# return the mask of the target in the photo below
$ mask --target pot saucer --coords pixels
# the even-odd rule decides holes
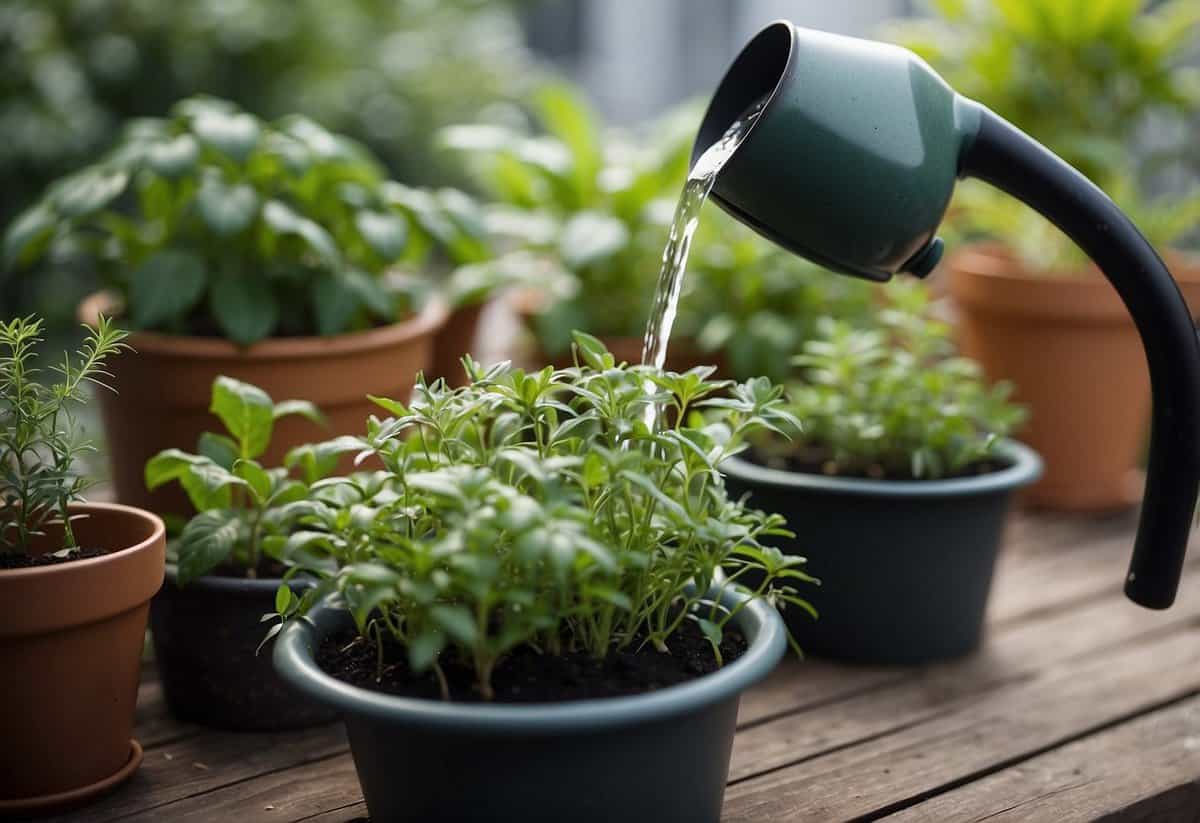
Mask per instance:
[[[118,771],[94,783],[57,793],[9,800],[0,800],[0,819],[11,819],[19,816],[42,815],[71,809],[89,800],[108,792],[130,777],[140,766],[144,755],[142,747],[136,739],[130,739],[130,757]]]

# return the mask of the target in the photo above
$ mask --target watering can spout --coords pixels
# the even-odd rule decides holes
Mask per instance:
[[[766,27],[739,54],[720,83],[701,124],[692,159],[717,140],[742,113],[765,98],[762,113],[717,177],[712,197],[723,209],[781,246],[835,271],[882,282],[900,271],[923,276],[936,267],[943,247],[936,233],[959,177],[975,176],[1029,204],[1057,225],[1093,259],[1115,287],[1138,328],[1147,355],[1153,394],[1152,435],[1141,518],[1125,589],[1131,600],[1150,608],[1166,608],[1174,601],[1200,488],[1200,348],[1192,318],[1174,280],[1143,235],[1101,190],[1040,144],[981,105],[957,94],[919,57],[897,46],[801,29],[783,20]]]

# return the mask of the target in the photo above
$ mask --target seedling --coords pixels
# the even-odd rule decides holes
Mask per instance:
[[[760,378],[740,385],[711,380],[711,366],[679,374],[617,363],[597,339],[575,334],[576,367],[527,373],[505,363],[486,369],[464,358],[471,384],[458,390],[419,381],[410,404],[377,398],[389,417],[370,419],[367,434],[293,452],[294,464],[351,452],[378,457],[384,470],[315,482],[313,509],[291,535],[269,539],[270,552],[322,582],[299,598],[281,586],[277,607],[282,619],[299,618],[327,594],[351,613],[360,634],[378,641],[390,634],[407,649],[409,665],[418,672],[433,670],[447,692],[441,669],[448,659],[471,667],[481,696],[492,697],[491,673],[508,652],[529,645],[549,655],[581,650],[597,658],[638,643],[666,651],[684,621],[695,621],[718,656],[721,637],[746,601],[731,607],[711,595],[737,588],[756,571],[762,576],[747,596],[811,611],[795,586],[813,580],[801,570],[802,561],[761,544],[763,537],[788,533],[781,517],[752,510],[728,497],[718,466],[754,432],[793,426],[779,388]],[[665,427],[652,431],[642,420],[647,402],[664,408]]]
[[[178,584],[182,586],[224,564],[242,569],[247,577],[256,577],[263,556],[262,545],[268,536],[281,533],[298,511],[294,504],[308,499],[308,485],[290,477],[287,468],[265,468],[258,460],[269,447],[275,421],[290,415],[300,415],[323,425],[324,418],[313,404],[298,399],[275,403],[265,392],[254,386],[223,376],[213,381],[211,410],[225,425],[226,434],[205,433],[200,436],[196,455],[176,449],[164,450],[147,462],[145,473],[147,487],[152,490],[172,481],[179,482],[197,513],[187,522],[173,550],[176,556]]]
[[[38,381],[40,370],[34,366],[35,350],[42,341],[42,320],[29,317],[0,322],[0,469],[0,551],[30,554],[34,539],[43,536],[48,525],[61,525],[63,532],[63,550],[78,546],[71,525],[70,503],[80,501],[90,482],[74,471],[77,459],[95,448],[89,441],[80,438],[78,424],[71,405],[86,402],[88,384],[106,389],[104,363],[107,357],[128,348],[123,342],[126,334],[102,316],[94,328],[88,326],[85,341],[74,357],[65,353],[61,361],[50,368],[55,382],[45,383]]]

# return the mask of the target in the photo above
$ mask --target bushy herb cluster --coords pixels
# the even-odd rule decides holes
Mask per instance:
[[[249,577],[256,577],[264,557],[262,545],[269,536],[283,533],[302,508],[289,505],[309,499],[308,485],[290,476],[288,468],[263,466],[259,459],[269,447],[275,421],[290,415],[301,415],[319,424],[325,421],[316,407],[307,401],[291,400],[276,403],[260,388],[223,376],[214,381],[210,409],[225,426],[226,434],[202,433],[195,454],[172,448],[160,452],[145,465],[146,486],[152,490],[174,480],[182,486],[196,512],[184,527],[178,541],[170,547],[177,565],[177,580],[181,587],[223,565],[233,566]]]
[[[1023,421],[1024,410],[1008,402],[1011,386],[1002,383],[989,387],[975,362],[954,355],[949,326],[931,316],[928,294],[920,284],[894,284],[889,291],[890,305],[880,311],[877,327],[857,328],[831,317],[820,321],[818,337],[806,343],[796,361],[802,379],[789,388],[789,411],[802,425],[789,442],[777,437],[763,438],[755,445],[767,461],[809,465],[827,474],[897,479],[932,479],[964,473],[995,459],[997,443]]]
[[[76,546],[68,505],[79,500],[89,483],[73,470],[76,460],[94,447],[80,437],[71,406],[85,401],[88,385],[104,387],[104,359],[124,349],[124,332],[114,327],[108,319],[101,317],[95,328],[88,328],[87,337],[74,357],[65,353],[61,361],[50,367],[54,381],[41,383],[38,369],[34,364],[43,322],[31,317],[0,322],[0,514],[0,551],[29,553],[33,539],[43,535],[48,524],[62,524],[64,549]]]
[[[297,450],[289,459],[313,478],[311,510],[289,536],[268,539],[268,550],[286,563],[322,578],[319,586],[298,598],[282,586],[276,607],[286,619],[304,614],[318,599],[331,594],[352,614],[361,635],[378,640],[390,634],[406,648],[410,667],[442,676],[442,664],[451,659],[473,668],[481,696],[491,697],[490,674],[509,651],[526,644],[549,654],[580,649],[601,659],[612,650],[646,642],[663,651],[684,621],[695,621],[717,650],[723,630],[742,606],[723,606],[718,595],[758,571],[761,575],[751,594],[775,605],[809,609],[795,585],[812,581],[799,567],[804,561],[760,544],[764,536],[786,534],[782,517],[750,510],[728,497],[717,466],[753,432],[793,425],[778,389],[763,378],[738,385],[709,380],[710,367],[677,374],[617,363],[595,338],[576,334],[576,368],[525,373],[504,363],[486,370],[467,359],[471,385],[458,389],[419,383],[410,404],[378,399],[390,417],[371,418],[365,438],[347,437]],[[385,469],[348,477],[319,479],[321,463],[348,451],[379,458]],[[662,425],[651,428],[642,420],[648,403],[659,404]]]
[[[90,260],[109,287],[123,298],[127,322],[134,328],[183,334],[220,335],[244,345],[272,336],[340,333],[392,321],[413,308],[424,285],[419,278],[384,277],[394,268],[421,264],[435,245],[454,261],[482,260],[488,253],[476,204],[461,191],[426,192],[386,180],[380,166],[360,145],[297,115],[269,123],[215,98],[191,98],[176,104],[168,118],[132,120],[117,145],[99,161],[54,183],[40,200],[8,227],[3,252],[8,265],[30,264],[50,252],[57,258]]]

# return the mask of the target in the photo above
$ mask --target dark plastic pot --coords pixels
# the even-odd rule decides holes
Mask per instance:
[[[719,820],[741,692],[767,675],[783,655],[787,644],[782,621],[774,610],[761,602],[748,605],[734,620],[751,644],[745,655],[713,674],[656,692],[631,697],[533,705],[457,704],[395,697],[357,688],[325,674],[313,661],[312,650],[324,636],[350,623],[346,612],[322,607],[311,612],[311,622],[295,621],[280,634],[274,650],[275,667],[291,685],[343,713],[359,778],[372,820],[393,821],[544,821],[584,823],[616,820],[697,823]]]
[[[250,579],[204,576],[181,588],[177,583],[175,566],[167,565],[167,579],[151,606],[152,637],[166,701],[172,714],[181,720],[234,731],[264,731],[297,729],[334,721],[337,713],[328,706],[304,698],[286,686],[272,667],[269,646],[260,654],[255,654],[268,629],[261,616],[272,611],[280,579]]]
[[[1022,444],[1006,441],[999,452],[1012,462],[1008,468],[980,476],[933,481],[880,481],[832,477],[770,469],[734,457],[721,465],[732,497],[750,492],[749,505],[785,516],[797,538],[770,538],[782,551],[808,557],[808,571],[822,580],[820,587],[806,587],[804,595],[819,610],[817,622],[798,609],[784,611],[788,626],[806,654],[864,663],[914,664],[962,656],[978,648],[997,553],[1014,490],[1038,479],[1042,464],[1037,454]]]

